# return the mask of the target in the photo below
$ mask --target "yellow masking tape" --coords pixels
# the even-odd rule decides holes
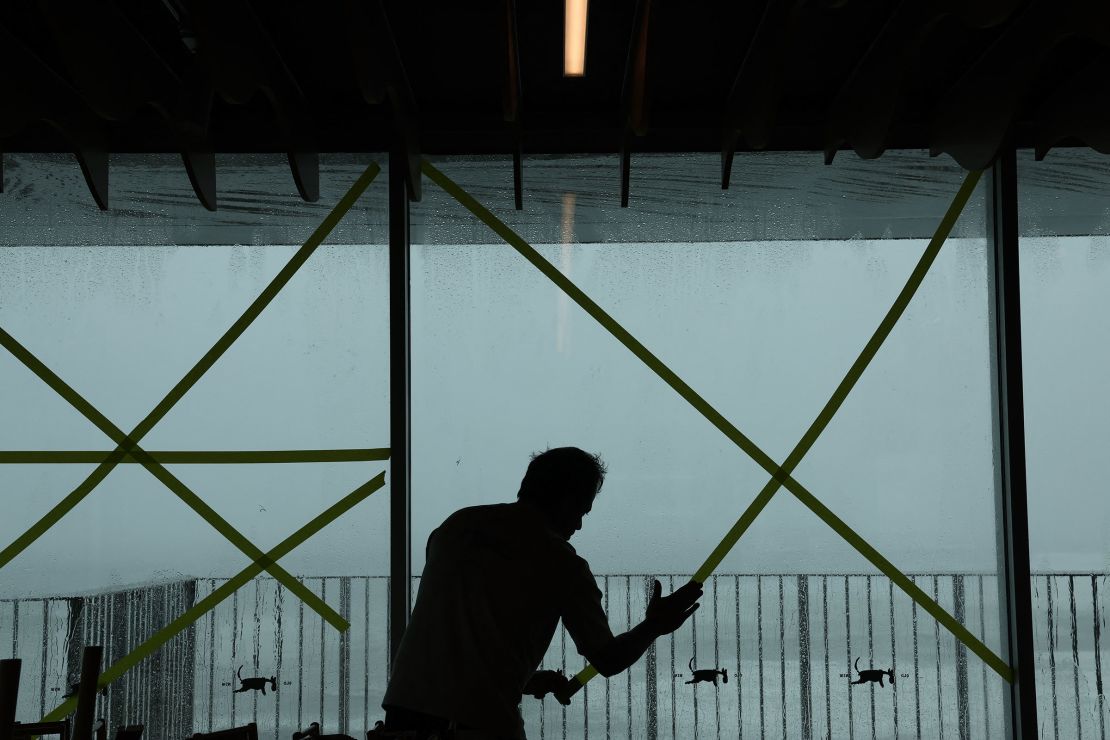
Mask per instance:
[[[200,516],[249,557],[255,560],[263,555],[261,551],[175,476],[153,459],[140,446],[134,445],[128,454],[140,463]],[[117,444],[123,445],[131,442],[124,433],[6,331],[0,328],[0,344],[58,393]],[[275,577],[328,622],[341,631],[349,628],[349,622],[295,578],[276,565],[271,565],[269,571]],[[100,467],[104,467],[111,454]],[[116,463],[123,462],[121,457]]]
[[[246,330],[276,296],[334,228],[379,173],[380,167],[372,162],[285,266],[242,315],[152,410],[131,433],[126,435],[50,371],[6,332],[0,329],[0,343],[115,441],[118,446],[82,483],[13,542],[0,552],[0,570],[76,506],[129,454],[139,459],[153,473],[165,482],[173,477],[137,446],[140,441],[199,380]],[[171,489],[198,513],[253,560],[261,556],[261,552],[178,481]],[[279,566],[272,564],[266,569],[280,582],[303,599],[329,623],[342,630],[350,626],[344,619]]]
[[[389,460],[390,448],[362,448],[356,449],[322,450],[265,450],[229,451],[148,451],[149,457],[160,464],[268,464],[353,462]],[[104,462],[112,452],[92,451],[56,451],[22,450],[18,451],[0,451],[0,464],[90,464]],[[141,462],[128,452],[119,464],[132,464]]]
[[[772,477],[693,577],[701,583],[712,573],[781,486],[787,480],[827,426],[907,308],[913,296],[923,281],[980,178],[981,172],[973,171],[968,173],[918,262],[890,308],[828,401],[781,466],[771,472]]]
[[[889,570],[901,576],[893,581],[1009,682],[1013,677],[1010,667],[893,567],[862,539],[818,502],[780,466],[710,405],[592,300],[507,225],[426,160],[422,171],[508,243],[576,302],[707,419],[778,481],[782,482],[830,526],[885,573]],[[756,500],[711,557],[717,563],[731,545],[727,541],[735,533],[734,543],[771,497],[772,493]],[[973,172],[968,175],[938,230],[946,236],[952,224],[945,225],[951,213],[958,215],[981,173]],[[598,673],[588,666],[575,677],[583,685]],[[857,363],[849,373],[862,372],[867,362]],[[825,406],[834,413],[842,398]],[[858,377],[841,383],[842,387],[850,388]],[[932,260],[928,259],[921,272],[922,278]],[[910,279],[916,279],[918,272],[916,268]],[[930,248],[938,240],[936,234]],[[941,237],[935,248],[944,242]],[[881,344],[884,335],[876,341]]]
[[[384,485],[385,476],[383,472],[342,499],[295,532],[238,574],[216,589],[103,672],[98,680],[98,688],[104,688],[112,683],[202,616],[210,611],[234,592],[302,543]],[[42,718],[42,722],[57,721],[76,710],[76,697],[71,697]]]

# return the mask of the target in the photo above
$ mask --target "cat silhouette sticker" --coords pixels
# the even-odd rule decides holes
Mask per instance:
[[[857,657],[854,664],[855,669],[858,675],[858,679],[854,681],[850,681],[850,685],[857,685],[867,683],[878,683],[881,687],[885,687],[883,680],[884,676],[888,677],[892,686],[895,684],[895,679],[893,669],[885,670],[872,668],[863,670],[858,670],[858,665],[859,657]],[[851,674],[848,674],[849,679]]]
[[[241,677],[241,670],[243,666],[241,665],[237,671],[236,675],[240,682],[240,687],[232,692],[239,693],[251,690],[261,691],[262,695],[266,695],[266,684],[269,683],[273,692],[277,692],[276,675],[269,678],[261,677],[249,677],[245,679]]]
[[[728,684],[728,674],[727,669],[694,669],[694,659],[692,656],[688,664],[689,668],[692,673],[692,679],[684,684],[696,684],[700,682],[712,682],[714,686],[718,686],[718,678],[722,678],[724,683]]]

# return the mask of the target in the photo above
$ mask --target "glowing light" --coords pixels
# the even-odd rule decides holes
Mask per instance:
[[[569,77],[584,76],[587,27],[588,0],[565,0],[564,57],[564,75]]]

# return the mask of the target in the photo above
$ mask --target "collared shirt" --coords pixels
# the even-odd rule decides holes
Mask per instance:
[[[540,514],[528,504],[517,502],[466,508],[453,514],[429,536],[426,563],[409,623],[394,663],[383,706],[396,706],[435,715],[512,738],[525,738],[519,705],[524,684],[539,667],[561,618],[579,653],[589,660],[614,638],[602,606],[602,595],[587,562],[563,539],[546,526]]]

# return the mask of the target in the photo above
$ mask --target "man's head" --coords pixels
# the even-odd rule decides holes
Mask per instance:
[[[518,498],[540,509],[546,516],[560,535],[568,540],[582,525],[582,517],[590,512],[593,501],[602,486],[607,469],[600,457],[574,447],[560,447],[533,455],[518,493]]]

